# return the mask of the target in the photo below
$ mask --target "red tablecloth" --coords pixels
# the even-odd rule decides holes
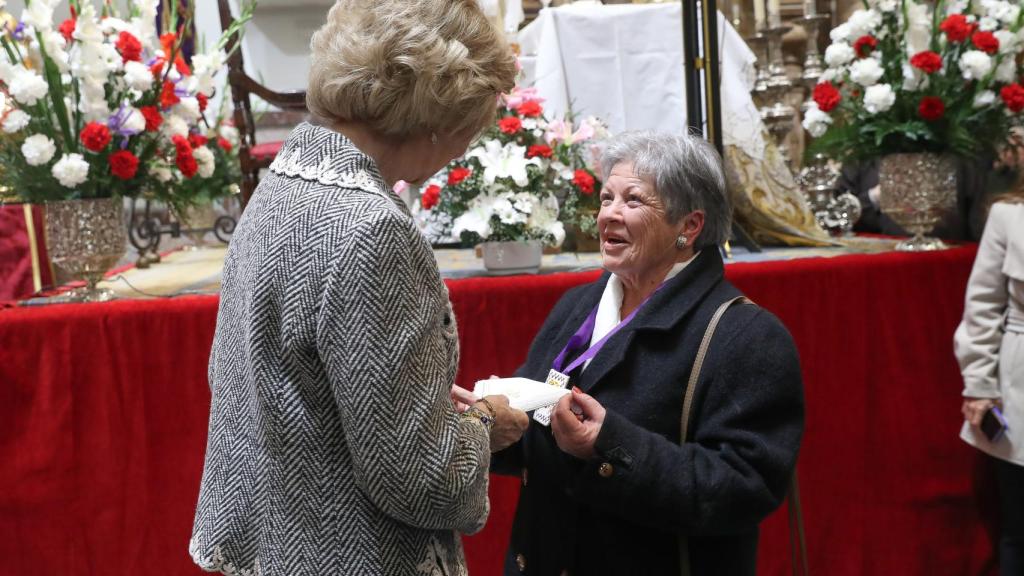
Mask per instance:
[[[975,494],[988,489],[977,476],[977,454],[957,439],[961,382],[950,347],[975,249],[968,247],[933,254],[857,256],[727,266],[728,277],[757,302],[776,313],[792,332],[801,351],[809,419],[799,465],[812,574],[980,575],[992,552]],[[186,552],[202,464],[209,402],[205,371],[218,303],[216,297],[188,297],[179,299],[0,310],[0,576],[160,574],[198,574]],[[512,371],[524,357],[530,341],[551,307],[567,288],[596,278],[594,273],[450,281],[449,286],[460,325],[462,348],[461,384]],[[472,575],[497,574],[518,492],[515,480],[495,477],[492,486],[493,513],[487,529],[466,541]],[[784,510],[764,523],[759,574],[788,574],[788,542]]]

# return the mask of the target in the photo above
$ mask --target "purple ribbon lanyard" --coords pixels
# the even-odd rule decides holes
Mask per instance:
[[[568,374],[596,356],[608,340],[629,323],[661,287],[660,285],[656,290],[625,318],[614,327],[602,338],[591,346],[581,355],[563,370],[564,364],[568,356],[583,346],[591,339],[596,323],[596,317],[600,304],[594,308],[582,325],[570,339],[567,344],[555,359],[552,366],[553,369],[563,374]]]

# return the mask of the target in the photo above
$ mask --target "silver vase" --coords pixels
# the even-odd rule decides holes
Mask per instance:
[[[888,155],[881,158],[879,173],[880,187],[880,210],[913,236],[899,243],[896,248],[905,251],[921,251],[945,249],[947,245],[937,238],[927,236],[941,220],[956,208],[957,164],[953,156],[928,153],[902,153]]]
[[[53,265],[75,280],[85,281],[86,286],[63,295],[59,299],[63,301],[90,302],[111,300],[115,295],[109,290],[96,288],[104,275],[126,253],[126,234],[123,218],[123,205],[120,197],[88,200],[71,200],[46,203],[46,222],[45,223],[48,253]]]

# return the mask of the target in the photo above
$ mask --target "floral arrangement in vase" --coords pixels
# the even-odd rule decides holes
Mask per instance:
[[[207,179],[216,173],[217,153],[195,136],[202,134],[203,114],[214,91],[214,77],[223,67],[227,56],[223,50],[232,36],[239,34],[255,8],[255,0],[243,4],[240,17],[209,53],[192,55],[191,65],[182,57],[182,37],[176,32],[159,33],[156,19],[160,0],[128,0],[126,13],[120,14],[113,2],[103,2],[99,9],[89,0],[70,0],[70,16],[60,22],[54,17],[58,0],[30,0],[17,24],[9,23],[0,36],[5,61],[0,62],[0,84],[9,97],[0,124],[6,136],[0,141],[0,156],[6,167],[1,182],[30,202],[134,196],[144,191],[173,205],[180,183],[196,178]],[[169,6],[170,22],[179,22],[178,1]],[[189,27],[191,9],[181,15]]]
[[[896,245],[900,250],[932,250],[947,247],[940,240],[925,236],[956,207],[957,169],[964,162],[981,162],[1007,142],[1011,129],[1022,124],[1024,108],[1024,88],[1020,81],[1019,55],[1024,47],[1022,10],[1019,3],[1002,0],[940,0],[933,5],[913,0],[865,0],[864,9],[855,11],[847,22],[830,31],[832,42],[824,54],[828,67],[816,86],[802,124],[816,140],[809,148],[809,154],[824,153],[837,160],[858,162],[879,157],[880,209],[913,237]]]
[[[209,204],[240,193],[239,183],[242,177],[239,156],[239,133],[226,113],[226,108],[230,100],[227,87],[224,87],[222,105],[213,121],[204,123],[197,131],[188,135],[188,140],[193,149],[208,148],[213,156],[212,170],[206,178],[190,178],[178,180],[174,194],[176,204],[186,207]]]
[[[831,43],[824,56],[828,67],[813,92],[813,100],[802,125],[816,138],[812,152],[825,152],[837,160],[874,158],[893,153],[934,152],[970,157],[989,151],[1007,139],[1010,128],[1021,123],[1024,106],[1024,88],[1021,84],[1018,56],[1024,47],[1021,6],[1004,0],[940,1],[936,7],[912,0],[869,0],[849,20],[831,31]]]
[[[565,237],[565,225],[572,225],[591,233],[596,232],[595,216],[599,203],[600,182],[590,160],[593,153],[590,147],[608,134],[598,119],[589,118],[575,124],[571,119],[548,121],[544,116],[543,101],[532,88],[516,88],[512,93],[502,96],[496,123],[485,131],[464,157],[455,161],[425,187],[420,198],[420,207],[443,236],[452,236],[468,246],[483,242],[537,240],[552,246],[560,246]]]

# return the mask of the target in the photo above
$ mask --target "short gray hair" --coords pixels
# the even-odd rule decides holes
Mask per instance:
[[[721,157],[713,146],[702,138],[696,136],[644,131],[636,131],[617,134],[605,146],[601,159],[602,177],[606,181],[615,165],[631,162],[636,175],[652,183],[655,191],[665,205],[667,221],[673,225],[686,215],[696,210],[702,210],[705,214],[704,228],[694,244],[696,250],[724,244],[730,237],[732,216]]]

